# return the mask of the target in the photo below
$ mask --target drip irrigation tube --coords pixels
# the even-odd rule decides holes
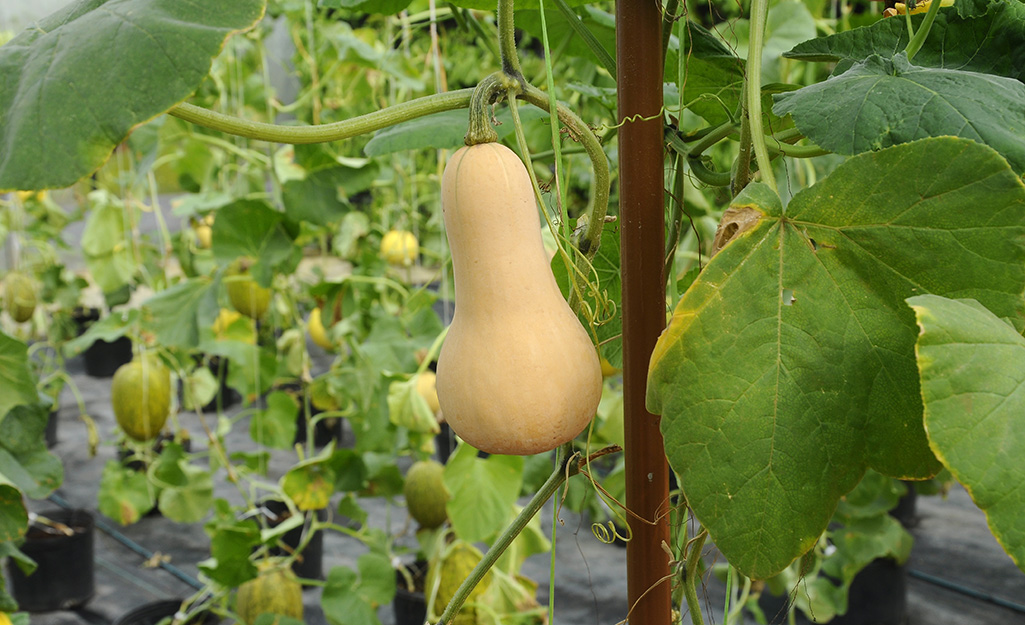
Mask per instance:
[[[112,525],[103,518],[97,515],[94,520],[96,527],[124,546],[147,560],[153,560],[155,553],[140,545],[120,532]],[[174,565],[164,562],[159,562],[158,566],[186,584],[197,590],[204,588],[203,584]],[[70,503],[57,494],[52,494],[47,498],[55,504],[66,509],[74,508]]]
[[[954,591],[969,597],[994,604],[1021,613],[1025,613],[1025,605],[1021,604],[980,591],[968,587],[915,569],[909,569],[908,574],[912,577],[943,588]]]

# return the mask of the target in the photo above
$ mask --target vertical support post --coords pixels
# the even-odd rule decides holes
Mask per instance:
[[[644,408],[648,363],[654,345],[665,324],[663,134],[660,113],[663,101],[662,84],[661,3],[650,0],[619,0],[616,4],[616,35],[618,90],[619,152],[619,168],[624,364],[626,504],[635,514],[653,521],[664,511],[668,493],[668,471],[658,419]],[[629,622],[647,625],[670,625],[671,604],[668,555],[661,548],[662,541],[669,541],[668,517],[663,515],[654,526],[628,517],[633,534],[627,546],[628,598],[632,609]]]

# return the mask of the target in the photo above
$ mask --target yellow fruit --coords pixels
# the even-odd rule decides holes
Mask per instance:
[[[4,292],[5,308],[10,316],[19,324],[28,320],[32,317],[37,302],[34,283],[31,278],[19,272],[10,272],[4,280]]]
[[[419,245],[416,236],[412,233],[407,231],[391,230],[384,235],[381,242],[381,255],[389,264],[404,266],[412,265],[416,260],[419,254]]]
[[[475,546],[462,541],[451,544],[441,561],[439,566],[433,563],[429,568],[428,579],[428,588],[433,588],[434,581],[440,579],[435,604],[436,612],[440,613],[455,595],[462,583],[470,574],[484,556]],[[491,583],[492,575],[490,569],[478,584],[471,592],[466,600],[466,604],[476,601],[482,594],[486,592]]]
[[[0,612],[0,625],[12,625],[12,622],[7,612]]]
[[[244,315],[253,319],[260,319],[268,309],[272,293],[270,289],[259,285],[250,277],[247,271],[241,270],[236,267],[229,270],[226,280],[229,300],[234,308]]]
[[[322,321],[322,312],[319,307],[313,309],[310,313],[308,319],[308,329],[311,340],[317,345],[328,352],[333,352],[335,348],[329,337]]]
[[[426,402],[434,414],[437,414],[440,408],[436,386],[436,374],[430,370],[426,370],[419,375],[417,381],[417,391]]]
[[[157,436],[165,424],[169,414],[171,399],[171,380],[169,370],[155,357],[141,356],[122,366],[116,371],[112,381],[111,392],[112,405],[117,422],[123,431],[132,438],[139,441],[147,441]]]
[[[251,625],[263,614],[276,614],[302,620],[303,616],[303,601],[301,584],[285,570],[275,569],[261,574],[256,578],[243,583],[238,589],[236,600],[236,612],[244,624]]]
[[[407,472],[403,490],[410,516],[418,522],[422,528],[433,529],[439,527],[447,520],[446,505],[451,496],[443,481],[444,466],[435,460],[425,460],[414,463]]]
[[[602,392],[601,366],[595,346],[560,292],[553,275],[541,239],[538,211],[527,171],[516,154],[500,144],[490,143],[461,148],[450,159],[442,179],[442,206],[455,277],[455,314],[437,364],[437,389],[441,410],[451,429],[473,447],[490,453],[529,455],[548,451],[576,437],[594,417]]]
[[[211,247],[212,239],[212,228],[208,225],[200,223],[192,225],[197,238],[197,244],[200,249],[208,249]]]

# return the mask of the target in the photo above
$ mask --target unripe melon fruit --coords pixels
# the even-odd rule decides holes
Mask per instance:
[[[236,612],[244,624],[251,625],[263,614],[276,614],[301,620],[303,616],[303,601],[301,584],[284,569],[277,569],[261,573],[258,577],[243,583],[238,589],[236,599]]]
[[[446,504],[451,499],[443,480],[444,466],[433,460],[425,460],[414,463],[407,473],[404,488],[404,493],[409,511],[411,517],[419,523],[421,527],[432,529],[439,527],[447,520]]]
[[[171,385],[170,372],[157,358],[149,356],[141,356],[118,368],[113,378],[111,388],[111,398],[113,410],[117,421],[122,430],[130,437],[139,441],[151,440],[159,434],[169,415],[171,399]]]
[[[270,289],[259,285],[249,275],[247,271],[234,267],[228,271],[226,282],[229,300],[234,308],[242,314],[255,320],[261,318],[268,309],[272,294]]]
[[[438,583],[438,590],[435,603],[436,611],[440,612],[452,599],[465,579],[469,577],[473,570],[484,556],[478,549],[471,544],[460,541],[451,545],[439,564],[432,566],[428,574],[428,588],[433,588],[434,583]],[[492,578],[492,573],[489,569],[480,582],[470,593],[464,605],[474,602],[489,588]]]
[[[10,316],[18,323],[25,322],[32,317],[37,301],[34,285],[29,277],[19,272],[10,272],[4,280],[4,300],[5,308]]]

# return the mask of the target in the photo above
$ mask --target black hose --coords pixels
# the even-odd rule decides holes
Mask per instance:
[[[127,548],[149,561],[153,561],[155,554],[123,534],[110,523],[100,516],[96,515],[94,521],[96,527]],[[154,559],[158,561],[158,566],[194,589],[199,590],[205,588],[203,584],[174,565]],[[47,497],[51,502],[65,509],[72,509],[73,505],[55,493]]]
[[[1021,604],[961,585],[951,581],[914,569],[908,569],[909,576],[946,589],[951,590],[972,598],[987,602],[1025,614],[1025,605]]]

